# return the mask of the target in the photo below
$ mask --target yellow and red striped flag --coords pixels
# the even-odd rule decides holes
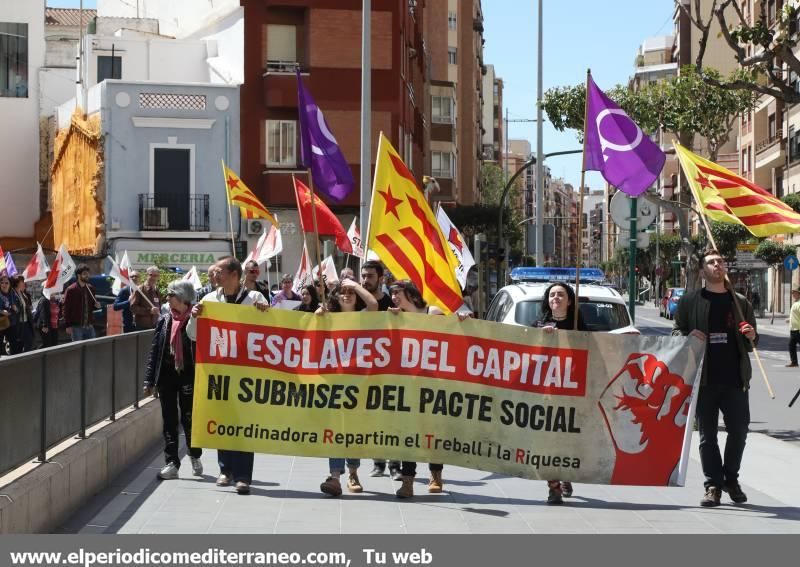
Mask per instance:
[[[742,225],[755,236],[762,237],[787,233],[800,232],[800,214],[796,213],[791,207],[764,189],[722,167],[691,152],[677,142],[673,142],[678,158],[698,204],[709,218],[716,221]]]
[[[229,202],[233,206],[239,206],[242,218],[248,219],[261,218],[268,220],[274,226],[279,229],[279,224],[277,220],[255,195],[231,169],[227,168],[223,161],[222,166],[226,182],[226,190]]]
[[[374,250],[392,274],[398,279],[410,279],[420,290],[425,301],[439,307],[446,313],[454,312],[463,305],[461,289],[455,274],[458,263],[439,227],[438,223],[415,179],[386,137],[381,134],[378,148],[368,235],[368,249]]]

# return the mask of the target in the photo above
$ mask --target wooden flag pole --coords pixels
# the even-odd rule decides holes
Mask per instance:
[[[586,170],[585,166],[586,146],[586,122],[588,118],[588,97],[589,81],[591,74],[590,69],[587,69],[585,110],[584,115],[584,134],[582,160],[582,168],[578,202],[577,243],[576,273],[575,286],[575,303],[574,310],[573,329],[578,330],[579,314],[579,298],[580,276],[580,270],[582,263],[582,237],[583,225],[582,221],[585,187],[585,176]],[[543,301],[548,301],[548,298],[543,298]],[[542,206],[538,202],[537,207]],[[543,226],[541,233],[543,236]],[[541,232],[537,228],[537,233]]]
[[[319,241],[319,239],[314,191],[312,173],[310,169],[307,170],[309,183],[310,202],[312,213],[312,221],[314,237],[314,246],[316,259],[319,272],[319,280],[322,284],[322,295],[321,300],[324,304],[326,300],[326,285],[323,279]],[[299,196],[295,185],[296,198],[298,198],[298,209],[302,220],[302,210],[300,209]]]
[[[224,163],[222,160],[222,168],[225,185],[226,192],[228,213],[229,219],[229,223],[231,235],[232,250],[232,254],[235,258],[236,254],[236,249],[233,228],[232,219],[231,202],[231,198],[229,189],[228,184],[228,180]]]

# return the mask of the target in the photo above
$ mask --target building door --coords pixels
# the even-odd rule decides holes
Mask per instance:
[[[190,230],[191,150],[183,149],[154,148],[154,203],[156,207],[162,207],[168,209],[168,230]]]

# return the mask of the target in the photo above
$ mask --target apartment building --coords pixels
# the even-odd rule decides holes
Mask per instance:
[[[502,168],[503,145],[504,137],[502,97],[503,93],[503,80],[495,75],[494,65],[486,65],[487,72],[483,76],[482,92],[484,99],[482,118],[482,162],[492,162]]]

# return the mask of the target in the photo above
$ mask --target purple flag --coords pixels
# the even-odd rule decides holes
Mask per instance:
[[[310,168],[315,187],[313,188],[336,203],[346,198],[353,190],[355,185],[351,170],[325,120],[322,112],[304,86],[298,68],[297,73],[298,95],[298,107],[301,143],[301,160],[303,167]]]
[[[603,93],[589,75],[586,102],[585,147],[585,170],[600,171],[607,182],[629,195],[636,196],[644,192],[654,181],[661,171],[665,162],[665,155],[660,149],[623,110]]]
[[[10,251],[5,254],[6,271],[8,277],[12,277],[18,274],[18,271],[12,258]]]

